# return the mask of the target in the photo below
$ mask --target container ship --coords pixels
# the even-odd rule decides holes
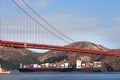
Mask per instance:
[[[39,64],[41,65],[37,64],[23,65],[24,64],[20,63],[20,67],[17,69],[21,72],[101,72],[101,69],[102,65],[100,61],[94,61],[93,63],[87,62],[84,61],[84,62],[80,60],[77,60],[76,63],[77,64],[71,65],[68,63],[59,64],[51,63]]]

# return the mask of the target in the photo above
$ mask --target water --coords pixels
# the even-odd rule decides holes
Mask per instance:
[[[0,80],[120,80],[120,72],[103,72],[99,73],[95,72],[87,72],[89,73],[85,72],[68,72],[70,73],[66,72],[62,72],[64,73],[58,72],[47,72],[33,73],[21,73],[17,72],[19,73],[4,74],[0,74]]]

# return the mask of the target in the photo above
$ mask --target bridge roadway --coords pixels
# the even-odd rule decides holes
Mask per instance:
[[[88,49],[76,48],[64,46],[58,46],[54,45],[40,44],[33,43],[23,42],[18,42],[10,41],[0,40],[0,46],[10,47],[25,48],[30,48],[41,49],[54,50],[63,51],[78,52],[86,53],[95,54],[103,55],[114,56],[120,57],[120,53],[107,51],[93,50]]]

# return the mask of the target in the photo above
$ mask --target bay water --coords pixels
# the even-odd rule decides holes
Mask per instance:
[[[12,72],[14,73],[6,74],[0,74],[0,80],[120,80],[120,72],[36,72],[38,73],[34,72],[36,73],[27,72],[23,73],[19,72]]]

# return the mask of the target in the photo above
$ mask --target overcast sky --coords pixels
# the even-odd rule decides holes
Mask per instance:
[[[59,30],[71,38],[76,41],[89,41],[94,43],[103,45],[108,48],[120,48],[120,36],[119,38],[120,32],[120,0],[26,0],[40,15],[53,25]]]

